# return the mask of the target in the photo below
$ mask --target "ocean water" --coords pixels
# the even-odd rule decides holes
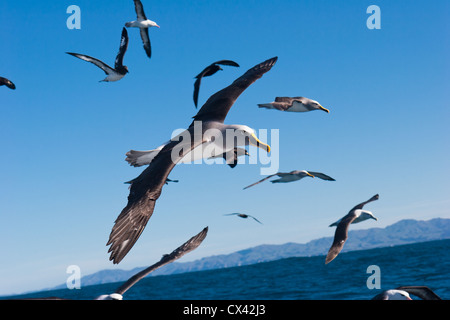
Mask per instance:
[[[369,300],[382,290],[390,289],[403,285],[427,285],[444,300],[450,299],[450,239],[405,245],[341,253],[337,258],[327,265],[324,264],[324,256],[303,257],[289,258],[246,266],[162,276],[151,276],[143,279],[124,294],[124,300]],[[51,296],[73,299],[90,300],[102,294],[111,293],[122,283],[112,283],[82,287],[77,290],[59,290],[39,292],[25,295],[4,298],[32,298]],[[367,283],[374,284],[372,271],[368,270],[369,266],[379,267],[379,288],[369,289]]]

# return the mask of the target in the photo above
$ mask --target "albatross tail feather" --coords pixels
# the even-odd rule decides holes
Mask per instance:
[[[157,154],[159,153],[160,149],[155,149],[153,150],[144,151],[130,150],[130,151],[126,153],[127,158],[125,159],[131,166],[138,167],[150,164]]]

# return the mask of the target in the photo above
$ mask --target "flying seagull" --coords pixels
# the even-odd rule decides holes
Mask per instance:
[[[196,249],[203,241],[207,237],[208,227],[205,227],[202,231],[187,241],[179,247],[169,254],[164,254],[160,261],[152,265],[136,274],[130,278],[118,288],[117,288],[113,294],[101,295],[94,299],[97,300],[122,300],[124,293],[130,289],[134,285],[143,278],[149,274],[157,269],[174,261],[179,259],[186,254]],[[37,298],[25,299],[28,300],[67,300],[62,298],[56,297],[45,297],[43,298]]]
[[[156,27],[160,28],[160,26],[155,22],[151,20],[147,19],[144,11],[143,6],[140,0],[134,0],[136,15],[137,13],[137,20],[124,23],[126,27],[135,27],[140,29],[140,34],[143,44],[144,49],[146,53],[149,58],[151,57],[151,45],[148,30],[151,27]]]
[[[226,65],[230,66],[239,67],[239,66],[240,65],[233,61],[229,60],[221,60],[215,62],[208,66],[201,72],[196,76],[196,80],[194,84],[194,92],[193,97],[196,108],[198,103],[198,98],[200,86],[201,81],[203,77],[210,76],[214,74],[220,70],[224,70],[218,65]]]
[[[276,109],[281,111],[294,112],[306,112],[316,110],[320,110],[324,111],[328,113],[331,111],[321,106],[319,102],[308,98],[302,97],[276,97],[274,102],[262,104],[257,104],[261,108]]]
[[[245,219],[250,217],[254,219],[257,222],[261,224],[262,224],[259,220],[254,217],[253,216],[241,213],[231,213],[229,214],[224,214],[227,215],[237,215],[237,216]]]
[[[3,77],[0,77],[0,86],[6,85],[9,88],[14,90],[15,88],[16,90],[16,87],[14,83],[8,79]]]
[[[339,254],[343,247],[345,242],[348,237],[348,231],[350,224],[358,223],[365,220],[370,219],[378,220],[370,211],[361,209],[368,203],[379,199],[379,195],[377,194],[368,200],[357,205],[350,210],[348,214],[339,220],[329,226],[337,226],[335,233],[334,240],[331,247],[328,252],[325,263],[327,264],[333,260]]]
[[[163,147],[145,170],[136,178],[132,180],[128,202],[115,221],[107,245],[111,245],[107,252],[111,252],[110,259],[115,264],[119,263],[131,249],[141,234],[154,211],[155,203],[160,196],[167,177],[178,162],[189,152],[195,152],[195,148],[214,147],[218,155],[229,151],[240,145],[252,144],[270,153],[270,146],[260,141],[256,136],[254,130],[244,125],[225,125],[224,121],[233,104],[242,92],[265,73],[270,70],[277,60],[276,56],[259,64],[250,69],[230,85],[211,96],[195,116],[189,128],[182,132]],[[237,143],[227,143],[226,138],[230,131],[234,132]],[[220,142],[213,133],[221,132],[224,139]]]
[[[424,300],[443,300],[427,286],[402,286],[395,289],[386,290],[376,295],[372,300],[412,300],[410,296],[411,294],[416,296]]]
[[[155,149],[151,150],[141,151],[135,150],[131,150],[126,153],[126,160],[131,166],[138,167],[145,165],[149,165],[158,154],[170,141],[169,141]],[[211,159],[218,158],[224,158],[226,163],[232,168],[233,168],[237,165],[238,157],[245,155],[249,155],[246,149],[236,147],[234,149],[218,155],[211,155],[205,154],[206,157]],[[189,163],[193,161],[203,157],[202,153],[200,158],[197,153],[194,155],[190,152],[183,157],[178,163]]]
[[[123,58],[128,46],[128,34],[125,28],[123,28],[121,38],[119,50],[115,60],[115,67],[113,68],[101,61],[95,58],[85,55],[76,53],[66,52],[66,53],[88,62],[92,63],[103,70],[107,76],[105,79],[99,82],[106,82],[117,81],[124,77],[128,72],[128,68],[123,65]]]
[[[330,181],[334,181],[336,180],[327,175],[319,172],[315,172],[303,170],[295,170],[287,173],[281,172],[280,172],[268,176],[244,188],[245,189],[249,188],[266,180],[267,180],[276,175],[280,177],[280,179],[273,180],[270,182],[275,183],[285,183],[299,180],[303,178],[308,176],[311,177],[317,177],[324,180]]]

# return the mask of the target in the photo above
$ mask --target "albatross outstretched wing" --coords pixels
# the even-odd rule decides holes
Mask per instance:
[[[414,295],[424,300],[442,300],[438,295],[429,288],[425,286],[403,286],[396,288],[398,290],[402,290]]]
[[[331,177],[325,174],[318,172],[307,171],[310,173],[310,174],[321,179],[329,181],[334,181],[336,180]]]
[[[134,0],[135,8],[136,13],[138,21],[139,20],[147,20],[147,18],[145,14],[143,6],[140,0]]]
[[[87,55],[75,53],[67,52],[66,53],[76,57],[83,60],[91,63],[95,65],[104,71],[107,75],[115,72],[115,70],[111,67],[102,61]]]
[[[110,259],[116,264],[120,262],[130,250],[140,236],[152,214],[154,210],[156,200],[160,197],[162,188],[167,180],[169,174],[176,164],[180,160],[193,149],[203,143],[201,137],[196,139],[194,136],[193,127],[189,127],[188,131],[193,139],[189,142],[172,141],[165,146],[153,160],[151,164],[136,178],[131,181],[130,192],[127,205],[122,211],[116,220],[111,232],[107,245],[112,245],[107,252],[111,252]],[[179,155],[172,151],[177,145],[180,149]],[[180,143],[184,143],[184,147],[181,147]]]
[[[133,276],[117,289],[115,293],[122,295],[136,283],[150,273],[161,267],[174,261],[180,258],[186,254],[196,249],[203,241],[206,237],[208,231],[208,227],[205,227],[202,231],[195,236],[191,238],[186,242],[171,253],[163,256],[160,261],[145,269]]]
[[[150,41],[148,28],[140,28],[140,34],[143,44],[144,49],[148,57],[151,58],[151,53],[152,55],[151,48],[151,43]]]
[[[242,92],[258,79],[262,77],[263,74],[270,70],[277,60],[277,56],[259,64],[250,69],[243,75],[237,79],[230,85],[214,94],[210,97],[194,117],[194,121],[198,120],[205,121],[217,121],[223,123],[229,111],[236,100]]]
[[[122,67],[123,67],[123,60],[125,53],[127,49],[129,40],[128,35],[126,28],[123,28],[121,36],[120,46],[119,47],[119,51],[116,57],[115,64],[115,68],[118,69]]]
[[[266,177],[250,185],[243,188],[244,190],[258,184],[263,182],[269,179],[274,176],[278,175],[280,173],[275,173],[277,174],[273,174]]]
[[[332,245],[327,254],[325,263],[327,264],[333,260],[339,254],[343,247],[348,237],[348,231],[350,224],[358,217],[354,214],[350,215],[350,214],[342,218],[337,227],[335,233],[334,239]]]

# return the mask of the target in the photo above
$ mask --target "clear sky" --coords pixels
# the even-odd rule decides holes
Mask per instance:
[[[449,1],[374,1],[290,0],[227,1],[209,0],[143,1],[147,16],[162,27],[150,29],[153,54],[151,60],[146,57],[137,29],[128,29],[130,41],[124,60],[130,71],[122,80],[112,83],[97,82],[106,76],[95,66],[66,54],[67,51],[88,54],[113,66],[124,22],[136,19],[133,1],[18,1],[0,2],[1,29],[0,76],[10,78],[18,87],[15,91],[0,86],[0,240],[3,245],[0,264],[0,295],[51,287],[66,282],[68,265],[79,265],[83,276],[107,268],[131,269],[152,264],[207,226],[210,232],[201,246],[179,261],[189,261],[212,255],[229,253],[261,244],[303,243],[335,233],[328,225],[343,216],[354,206],[378,193],[381,199],[366,206],[378,219],[355,225],[351,229],[383,227],[406,218],[425,220],[436,217],[449,218],[449,119]],[[263,183],[247,190],[242,188],[264,177],[259,172],[266,165],[243,163],[232,169],[225,165],[177,165],[169,177],[180,182],[166,185],[143,234],[123,261],[117,266],[108,260],[106,243],[115,219],[126,204],[129,190],[125,182],[139,175],[143,168],[130,167],[124,160],[126,151],[153,149],[168,140],[175,129],[186,128],[197,111],[192,100],[194,77],[205,67],[216,60],[229,59],[239,62],[240,68],[229,67],[202,82],[199,98],[200,107],[210,95],[228,85],[252,66],[274,56],[279,56],[276,65],[242,94],[230,111],[225,122],[229,124],[245,124],[257,130],[267,130],[272,157],[279,156],[279,171],[306,170],[324,172],[337,180],[332,182],[309,178],[287,184]],[[332,112],[287,113],[258,108],[256,104],[274,101],[275,96],[304,96],[317,100]],[[381,29],[368,29],[366,8],[374,3],[381,9]],[[81,10],[81,29],[67,29],[68,5],[78,5]],[[256,216],[262,224],[223,214],[241,212]],[[279,141],[269,133],[271,129],[278,129]]]

